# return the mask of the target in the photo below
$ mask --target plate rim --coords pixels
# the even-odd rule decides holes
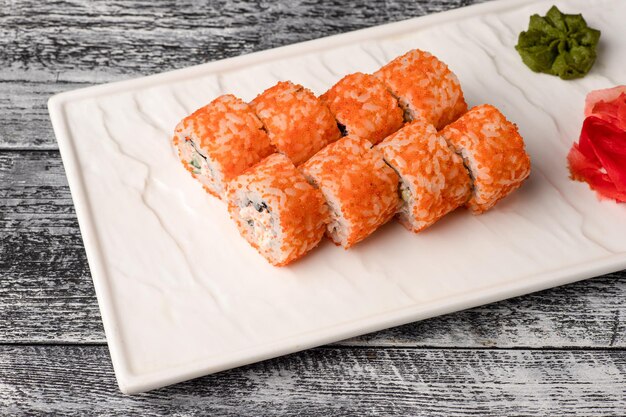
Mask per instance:
[[[626,252],[620,252],[598,259],[530,276],[503,284],[476,290],[470,293],[437,300],[425,304],[415,305],[285,338],[220,356],[220,361],[211,358],[153,372],[136,374],[128,364],[115,310],[112,304],[111,288],[92,213],[65,110],[66,104],[72,101],[141,89],[156,85],[248,66],[270,60],[300,55],[329,47],[337,47],[353,42],[361,42],[382,37],[388,37],[422,29],[440,23],[446,23],[483,14],[511,10],[533,4],[551,4],[551,0],[495,0],[326,37],[151,75],[73,90],[54,95],[48,99],[48,110],[68,182],[101,314],[104,329],[117,382],[122,394],[133,394],[154,389],[206,375],[361,335],[534,292],[621,270],[626,268]],[[251,349],[254,353],[245,355]]]

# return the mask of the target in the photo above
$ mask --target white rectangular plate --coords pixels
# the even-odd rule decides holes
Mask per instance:
[[[552,3],[502,0],[166,73],[60,94],[50,100],[49,109],[72,192],[118,382],[123,393],[135,393],[330,342],[626,268],[626,206],[598,200],[586,185],[569,181],[565,155],[580,132],[586,91],[625,82],[626,54],[626,2],[619,0],[576,0],[555,2],[565,12],[582,12],[590,25],[603,30],[599,58],[590,75],[572,82],[529,71],[514,49],[518,33],[526,28],[531,13],[545,13]],[[269,265],[239,236],[222,203],[207,195],[181,166],[169,141],[178,120],[226,91],[247,100],[279,80],[293,80],[321,93],[351,71],[373,72],[384,63],[414,47],[428,50],[447,62],[460,79],[470,105],[492,103],[519,125],[533,163],[531,179],[489,213],[476,217],[460,209],[417,236],[393,222],[348,252],[326,242],[293,266],[278,269]]]

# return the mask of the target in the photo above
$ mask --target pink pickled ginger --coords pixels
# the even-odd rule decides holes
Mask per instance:
[[[585,103],[585,117],[594,116],[598,117],[610,123],[615,125],[623,130],[626,130],[626,86],[621,85],[613,88],[592,91],[587,95]]]
[[[568,155],[569,168],[573,179],[585,182],[601,196],[621,202],[626,202],[626,86],[619,86],[614,88],[594,91],[588,94],[586,99],[585,114],[586,118],[583,124],[579,142],[574,143]]]

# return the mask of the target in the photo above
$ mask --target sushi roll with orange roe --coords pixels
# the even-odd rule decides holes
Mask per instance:
[[[297,259],[318,245],[324,234],[328,217],[328,213],[322,194],[308,183],[306,179],[285,155],[274,153],[230,182],[227,196],[229,213],[236,224],[242,236],[263,256],[274,266],[283,266]]]
[[[402,127],[403,121],[403,113],[400,108],[397,100],[378,79],[371,75],[360,73],[354,73],[344,77],[325,93],[320,98],[329,108],[336,118],[339,127],[343,134],[361,137],[375,144]]]
[[[261,122],[246,103],[232,95],[222,95],[182,120],[176,127],[173,142],[177,148],[180,159],[187,170],[202,183],[206,191],[222,199],[227,183],[242,172],[273,152],[270,142]]]
[[[520,186],[530,173],[530,160],[525,148],[523,139],[518,132],[517,126],[506,119],[500,111],[491,105],[481,105],[473,108],[455,122],[447,126],[441,133],[458,154],[461,155],[473,181],[473,191],[471,197],[465,205],[475,214],[479,214],[491,208],[501,199]]]
[[[400,178],[399,191],[402,201],[402,206],[399,212],[399,220],[407,229],[416,233],[431,225],[446,214],[464,204],[469,198],[471,190],[471,181],[461,158],[450,149],[443,138],[432,125],[420,120],[417,120],[408,124],[376,146],[382,153],[386,162],[397,172]]]
[[[250,104],[263,123],[268,133],[271,142],[279,152],[290,158],[293,163],[297,165],[305,161],[328,144],[338,139],[341,135],[334,118],[327,106],[322,103],[311,91],[299,85],[287,81],[278,83],[257,96]]]
[[[373,74],[382,81],[398,100],[404,111],[406,121],[422,119],[440,129],[455,120],[468,110],[460,84],[456,76],[445,64],[429,53],[418,49],[414,49],[401,56],[396,58]]]
[[[327,228],[327,234],[333,242],[347,249],[365,238],[393,217],[400,205],[400,201],[397,191],[398,178],[394,171],[385,164],[380,153],[371,147],[371,143],[358,137],[347,136],[329,145],[306,162],[300,168],[310,182],[322,192],[329,208],[331,218]]]

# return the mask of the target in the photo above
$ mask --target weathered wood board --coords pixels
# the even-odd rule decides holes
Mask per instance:
[[[106,347],[97,346],[0,346],[0,409],[12,414],[26,411],[55,414],[140,415],[209,415],[242,416],[277,415],[290,416],[345,415],[373,416],[384,415],[440,416],[463,415],[498,416],[510,415],[589,416],[623,415],[626,405],[626,357],[623,351],[609,350],[512,350],[365,348],[319,348],[206,377],[136,396],[122,396],[115,384]]]

